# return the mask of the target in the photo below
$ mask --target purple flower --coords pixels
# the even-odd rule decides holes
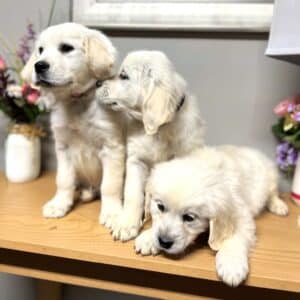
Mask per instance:
[[[33,24],[29,23],[27,26],[27,30],[26,34],[22,37],[19,45],[19,49],[17,50],[17,54],[23,63],[24,64],[26,63],[30,56],[31,52],[31,45],[32,43],[35,39],[35,32],[33,28]]]
[[[276,162],[280,169],[285,170],[286,170],[290,167],[294,167],[296,164],[298,156],[298,152],[292,145],[287,142],[281,142],[276,148]]]
[[[291,104],[288,104],[287,110],[289,113],[293,112],[295,105],[294,103],[289,103]]]

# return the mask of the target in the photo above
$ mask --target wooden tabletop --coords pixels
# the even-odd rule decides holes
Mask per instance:
[[[8,183],[4,176],[0,173],[0,247],[3,248],[86,261],[165,273],[212,280],[218,280],[216,276],[214,259],[215,253],[204,244],[200,243],[182,259],[171,259],[161,255],[154,257],[142,257],[134,253],[133,242],[124,243],[114,242],[108,230],[98,224],[98,218],[100,207],[99,201],[77,205],[67,216],[61,219],[43,219],[41,211],[42,205],[53,196],[55,189],[54,173],[47,173],[32,183],[18,184]],[[258,240],[250,261],[251,272],[246,284],[252,286],[300,292],[300,229],[297,225],[297,219],[300,214],[300,208],[289,201],[290,213],[288,217],[279,217],[266,212],[257,220],[257,230]]]

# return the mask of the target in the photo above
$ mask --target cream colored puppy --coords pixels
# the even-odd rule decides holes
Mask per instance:
[[[48,218],[56,218],[63,217],[71,208],[75,199],[75,190],[77,186],[85,187],[80,197],[87,201],[93,197],[94,191],[101,191],[102,205],[100,220],[106,227],[111,227],[121,207],[125,157],[124,138],[120,117],[115,113],[100,106],[94,101],[97,82],[111,76],[115,59],[116,51],[107,37],[98,31],[89,29],[81,25],[73,23],[67,23],[53,26],[43,31],[36,42],[34,52],[22,72],[23,79],[41,88],[44,100],[51,111],[51,127],[54,135],[57,160],[57,188],[55,196],[43,206],[43,215]],[[103,177],[101,181],[102,168],[103,169]]]
[[[152,219],[152,227],[142,233],[136,240],[135,245],[136,251],[144,255],[157,254],[160,250],[170,254],[182,253],[195,240],[197,236],[209,227],[210,232],[209,239],[209,246],[217,252],[216,259],[216,267],[218,276],[228,285],[237,286],[248,276],[248,255],[251,247],[255,242],[255,224],[254,219],[266,206],[272,212],[279,215],[285,215],[289,212],[287,205],[278,197],[277,184],[277,173],[274,164],[258,151],[248,148],[229,146],[222,146],[215,148],[203,148],[186,157],[159,164],[152,172],[146,190],[146,200],[150,208]]]
[[[120,68],[118,76],[112,80],[105,81],[103,85],[97,92],[97,98],[99,102],[112,110],[121,112],[128,117],[126,174],[124,200],[124,210],[116,227],[113,228],[113,238],[125,241],[135,237],[138,233],[142,223],[144,208],[144,187],[150,170],[155,163],[165,161],[175,157],[185,155],[203,145],[203,134],[204,124],[199,112],[199,102],[188,92],[185,80],[178,74],[170,61],[161,51],[137,51],[129,54],[124,60]]]

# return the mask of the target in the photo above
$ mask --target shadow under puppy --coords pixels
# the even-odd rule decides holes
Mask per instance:
[[[261,153],[253,149],[243,147],[227,146],[222,146],[214,148],[207,147],[196,151],[184,158],[177,159],[157,165],[152,172],[146,187],[146,202],[152,218],[152,227],[139,235],[135,242],[136,252],[146,255],[154,255],[161,251],[171,254],[179,254],[192,244],[198,235],[209,228],[209,246],[216,251],[216,268],[218,276],[228,285],[237,286],[248,276],[248,257],[251,247],[255,242],[255,225],[254,218],[266,207],[272,212],[279,215],[285,215],[289,212],[287,205],[278,197],[277,182],[277,171],[273,163]]]
[[[204,123],[200,116],[198,100],[188,93],[185,80],[177,73],[173,65],[164,53],[157,51],[136,51],[127,55],[120,68],[118,75],[112,80],[105,81],[102,86],[97,92],[97,100],[103,105],[115,111],[122,111],[127,117],[127,150],[126,173],[123,211],[119,221],[113,229],[112,233],[115,239],[125,241],[136,237],[142,224],[144,209],[144,188],[151,168],[156,163],[168,160],[175,157],[185,155],[202,146],[203,142]]]
[[[50,218],[63,217],[71,208],[75,199],[75,190],[79,183],[87,188],[80,194],[84,201],[93,198],[93,191],[101,189],[102,206],[100,218],[101,222],[109,228],[122,205],[123,183],[125,160],[124,135],[122,131],[122,123],[119,116],[111,111],[99,106],[94,100],[97,80],[103,80],[111,76],[117,52],[107,37],[98,31],[89,29],[79,24],[71,23],[65,23],[59,25],[51,26],[42,32],[36,42],[34,51],[22,72],[22,77],[28,82],[40,87],[43,99],[50,110],[51,127],[54,135],[57,161],[56,194],[43,208],[43,216]],[[101,179],[102,169],[104,174]]]

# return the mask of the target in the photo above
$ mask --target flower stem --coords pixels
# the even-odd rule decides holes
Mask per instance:
[[[50,13],[49,15],[47,27],[49,27],[51,25],[54,13],[54,11],[56,4],[56,0],[53,0],[52,3]]]

